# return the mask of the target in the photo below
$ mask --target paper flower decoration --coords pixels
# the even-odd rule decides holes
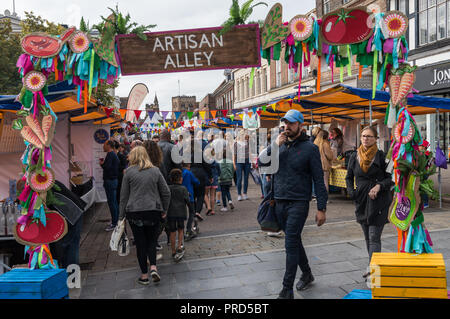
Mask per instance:
[[[408,19],[402,12],[398,11],[391,11],[387,12],[384,18],[384,22],[386,27],[386,29],[390,38],[398,38],[405,34],[406,31],[408,27]]]
[[[313,23],[312,19],[304,15],[297,15],[290,21],[289,25],[289,29],[295,40],[300,41],[301,41],[305,40],[311,36],[313,29]]]
[[[55,176],[53,170],[49,169],[51,168],[46,168],[46,169],[43,176],[39,174],[39,173],[35,171],[30,173],[29,177],[28,178],[28,182],[33,191],[40,193],[46,192],[52,188],[54,184],[55,180]]]
[[[71,50],[75,53],[82,53],[89,49],[90,41],[88,37],[85,33],[84,33],[80,31],[78,31],[73,34],[71,39],[70,39],[69,43]]]
[[[43,73],[36,71],[32,71],[28,73],[27,73],[23,79],[24,85],[28,91],[37,92],[41,90],[42,90],[46,83],[46,77]]]
[[[403,131],[401,123],[399,123],[395,126],[394,131],[394,136],[397,142],[404,144],[406,144],[410,142],[414,137],[415,133],[415,129],[412,123],[410,123],[408,130],[408,132],[406,136],[402,136],[402,133]]]

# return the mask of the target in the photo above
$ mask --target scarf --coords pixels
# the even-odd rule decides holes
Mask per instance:
[[[375,142],[375,144],[368,148],[366,149],[362,144],[358,149],[358,154],[361,168],[364,173],[367,173],[369,169],[378,150],[377,144]]]

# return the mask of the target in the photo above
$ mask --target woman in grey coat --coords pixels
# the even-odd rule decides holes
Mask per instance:
[[[127,218],[130,224],[133,234],[136,246],[138,262],[141,269],[142,275],[138,279],[138,283],[145,285],[149,284],[149,279],[147,259],[150,261],[150,274],[154,282],[160,281],[160,277],[157,271],[156,262],[156,248],[160,227],[160,222],[161,218],[165,218],[169,205],[170,199],[170,191],[164,178],[159,169],[152,164],[145,148],[141,146],[136,146],[130,153],[128,157],[130,164],[124,175],[122,184],[119,213],[119,219]]]

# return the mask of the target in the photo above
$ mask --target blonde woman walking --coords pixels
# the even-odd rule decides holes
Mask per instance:
[[[160,230],[160,224],[161,218],[165,218],[170,202],[170,190],[164,178],[159,169],[152,164],[145,148],[141,146],[136,146],[130,153],[128,157],[129,161],[129,168],[127,168],[123,179],[120,200],[119,219],[127,218],[132,230],[136,246],[138,262],[141,270],[142,275],[138,278],[138,283],[145,285],[149,285],[149,279],[147,259],[150,261],[150,274],[154,282],[160,281],[160,277],[157,271],[156,262],[156,249],[157,241]]]
[[[328,135],[329,135],[327,131],[321,130],[318,134],[314,142],[314,144],[318,146],[321,158],[322,165],[324,176],[324,181],[328,193],[329,187],[329,182],[330,170],[334,156],[328,139]]]

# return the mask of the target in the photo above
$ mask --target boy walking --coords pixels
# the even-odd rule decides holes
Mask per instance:
[[[188,191],[189,195],[189,202],[188,206],[189,210],[189,215],[187,223],[186,236],[186,242],[194,238],[198,232],[198,227],[197,223],[195,219],[194,189],[194,185],[200,185],[200,182],[194,175],[190,170],[190,163],[183,163],[182,167],[182,185],[185,186]],[[192,225],[195,220],[195,226],[196,232],[192,230]]]
[[[170,202],[167,215],[167,222],[170,234],[170,241],[173,259],[176,262],[180,261],[184,255],[184,247],[183,243],[184,235],[184,222],[187,217],[187,208],[190,202],[188,190],[182,184],[183,179],[181,170],[177,169],[172,169],[169,174],[169,179],[171,183],[169,187],[171,193]],[[177,232],[178,234],[178,244],[176,249],[176,242]]]
[[[219,210],[223,212],[228,211],[227,202],[232,210],[234,207],[231,196],[230,189],[232,182],[234,174],[234,169],[233,162],[229,159],[226,158],[226,150],[224,150],[223,159],[219,162],[220,170],[219,183],[222,195],[222,199],[223,207]]]

